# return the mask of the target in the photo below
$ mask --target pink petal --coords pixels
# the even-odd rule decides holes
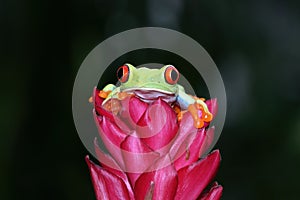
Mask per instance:
[[[131,126],[126,122],[128,121],[126,121],[121,118],[119,118],[121,117],[117,115],[115,116],[114,117],[114,122],[116,125],[117,126],[118,126],[120,130],[122,130],[123,133],[127,135],[131,134],[132,130]]]
[[[101,90],[96,89],[98,88],[96,86],[93,91],[93,99],[94,107],[96,107],[97,105],[97,107],[102,105],[102,103],[104,100],[104,99],[98,96],[98,95],[100,91]]]
[[[184,154],[186,153],[186,149],[190,146],[196,137],[197,135],[198,129],[193,126],[194,122],[192,117],[190,113],[189,112],[185,112],[187,113],[184,113],[182,119],[180,123],[179,132],[175,138],[172,144],[172,146],[169,153],[173,161],[177,160],[180,157]]]
[[[135,182],[142,172],[143,172],[147,169],[158,159],[160,155],[151,149],[139,139],[133,136],[128,136],[121,145],[123,158],[125,165],[126,171],[132,185],[134,185]]]
[[[101,137],[103,139],[102,137],[104,137],[108,138],[111,142],[117,146],[120,146],[121,142],[126,138],[128,134],[127,134],[114,123],[105,117],[98,116],[94,115],[96,119],[97,124],[98,124],[101,131],[101,133],[99,133]],[[110,148],[108,147],[107,147],[108,149]]]
[[[137,136],[141,138],[142,141],[146,144],[152,149],[156,151],[168,145],[174,138],[178,132],[178,128],[177,117],[174,111],[171,106],[159,98],[159,99],[154,102],[150,105],[145,113],[141,118],[137,125],[136,130]],[[166,153],[170,150],[166,148],[164,153]]]
[[[127,178],[126,175],[121,168],[113,158],[109,155],[103,152],[101,148],[99,147],[98,142],[96,137],[94,140],[94,147],[97,158],[97,159],[101,164],[102,167],[108,171],[114,174],[115,174],[124,180],[128,179]]]
[[[206,130],[205,134],[205,138],[203,144],[199,150],[199,157],[201,157],[207,153],[207,152],[211,146],[214,139],[214,135],[215,127],[212,127],[207,130]]]
[[[149,199],[162,200],[166,200],[170,199],[170,200],[174,199],[174,198],[176,191],[178,182],[177,177],[177,173],[175,169],[172,165],[168,165],[167,167],[161,168],[155,171],[143,173],[138,179],[136,182],[134,190],[136,199],[139,200],[139,199],[143,200],[150,196],[151,197],[153,197]],[[166,162],[170,163],[170,159],[167,154],[167,156],[158,161],[157,163],[166,163]],[[164,159],[169,159],[167,160]]]
[[[99,134],[108,151],[110,152],[113,157],[118,163],[122,168],[124,165],[121,151],[120,146],[124,139],[126,138],[127,134],[126,134],[115,124],[105,117],[97,116],[95,112],[94,113],[94,119],[95,119]]]
[[[174,164],[177,171],[182,168],[195,162],[199,159],[200,155],[199,156],[199,151],[201,148],[203,144],[205,137],[205,129],[199,129],[193,141],[189,146],[188,143],[183,154],[176,160],[175,160]]]
[[[220,161],[220,154],[218,150],[216,150],[210,154],[205,158],[191,165],[181,169],[178,172],[178,186],[175,199],[177,200],[186,199],[186,194],[190,195],[189,196],[189,199],[196,199],[200,195],[203,190],[209,183],[213,177],[214,177],[219,165]]]
[[[114,117],[112,113],[106,110],[102,107],[102,103],[104,100],[103,98],[99,97],[99,91],[96,87],[94,88],[93,97],[94,107],[96,111],[97,114],[103,116],[107,117],[108,118],[112,121],[114,121]]]
[[[130,117],[136,125],[137,123],[146,111],[148,107],[148,104],[140,100],[139,98],[135,97],[131,97],[129,103],[129,108],[125,108],[127,107],[124,108],[129,110]]]
[[[199,199],[200,200],[218,200],[220,199],[222,195],[223,187],[219,185],[216,183],[208,192],[202,195],[201,196]]]
[[[214,99],[210,99],[204,102],[207,104],[208,110],[212,113],[213,117],[213,120],[215,116],[216,116],[218,108],[217,101],[217,100],[215,97]],[[204,128],[208,126],[210,126],[208,125],[212,122],[204,122]]]
[[[111,173],[96,165],[91,161],[90,161],[88,156],[86,156],[86,161],[88,165],[92,179],[93,184],[96,195],[97,200],[108,199],[122,199],[129,200],[130,198],[127,188],[123,181],[118,177]]]
[[[138,98],[134,96],[130,96],[120,101],[121,103],[121,110],[118,116],[123,123],[127,125],[130,129],[135,129],[137,123],[148,107],[148,104],[142,101]]]
[[[101,164],[103,168],[104,169],[113,174],[121,178],[127,187],[127,189],[129,193],[131,199],[133,199],[134,195],[129,181],[127,176],[124,172],[112,158],[107,154],[106,154],[99,148],[98,143],[96,137],[94,141],[95,150],[98,160]]]
[[[217,99],[215,98],[207,100],[204,102],[206,103],[209,110],[213,115],[214,117],[217,113],[218,109]]]

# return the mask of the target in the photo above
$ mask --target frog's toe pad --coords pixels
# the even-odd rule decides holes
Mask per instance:
[[[208,110],[205,103],[203,101],[200,105],[198,102],[193,103],[195,104],[190,104],[188,108],[188,110],[191,114],[194,120],[194,125],[196,128],[200,128],[204,127],[206,121],[206,123],[208,123],[213,120],[213,116]]]

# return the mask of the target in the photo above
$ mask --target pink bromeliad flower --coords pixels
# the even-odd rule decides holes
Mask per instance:
[[[95,139],[95,150],[100,166],[91,161],[88,156],[86,158],[90,171],[97,199],[130,199],[134,200],[145,199],[149,200],[186,199],[215,200],[220,199],[223,187],[216,183],[210,184],[218,169],[220,162],[220,154],[217,149],[205,157],[203,157],[213,141],[214,135],[214,128],[208,128],[209,122],[205,122],[201,129],[194,126],[194,119],[191,112],[178,112],[178,107],[165,101],[160,97],[153,99],[150,101],[145,101],[136,95],[126,95],[122,98],[111,98],[104,103],[105,95],[103,99],[102,91],[95,89],[93,97],[94,107],[93,114],[99,131],[99,135],[109,153],[104,153]],[[217,104],[215,99],[205,101],[210,112],[215,116],[217,109]]]

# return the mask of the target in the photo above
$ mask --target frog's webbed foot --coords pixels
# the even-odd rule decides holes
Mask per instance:
[[[205,121],[207,123],[213,120],[213,116],[208,109],[206,103],[204,102],[205,100],[206,99],[194,97],[195,101],[194,103],[189,105],[188,108],[188,110],[191,114],[194,120],[194,126],[197,128],[201,128],[205,125]]]
[[[121,92],[119,88],[112,84],[107,84],[109,85],[105,86],[102,90],[101,89],[97,95],[104,100],[102,103],[103,108],[108,111],[114,113],[115,115],[118,114],[121,109],[121,105],[120,101],[128,97],[133,95],[126,92]],[[91,99],[91,103],[92,101],[94,99]]]
[[[122,108],[121,106],[121,102],[117,99],[112,98],[108,100],[103,106],[104,109],[114,114],[115,115],[117,115]]]
[[[125,92],[120,92],[116,93],[114,92],[116,91],[111,91],[103,102],[102,104],[103,108],[107,110],[108,111],[112,112],[113,114],[117,115],[122,108],[121,104],[121,100],[122,100],[130,96],[132,96],[133,95]],[[113,95],[110,94],[114,93]],[[100,97],[100,92],[99,95]]]

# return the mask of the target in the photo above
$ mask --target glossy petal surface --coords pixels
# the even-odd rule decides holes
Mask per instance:
[[[186,199],[186,195],[189,194],[189,199],[197,199],[197,198],[209,183],[212,179],[214,177],[219,165],[220,161],[220,156],[219,151],[215,151],[209,155],[205,158],[197,162],[178,171],[178,188],[177,190],[175,199],[177,200],[181,200]]]
[[[135,188],[134,188],[136,200],[144,200],[146,196],[151,196],[153,199],[158,200],[170,200],[174,199],[174,195],[175,196],[178,183],[177,177],[177,173],[175,169],[172,165],[169,165],[169,166],[161,168],[155,171],[143,173],[138,179],[135,184]],[[166,159],[170,159],[167,154],[167,156],[156,162],[156,164],[168,162],[170,162],[165,160]]]

